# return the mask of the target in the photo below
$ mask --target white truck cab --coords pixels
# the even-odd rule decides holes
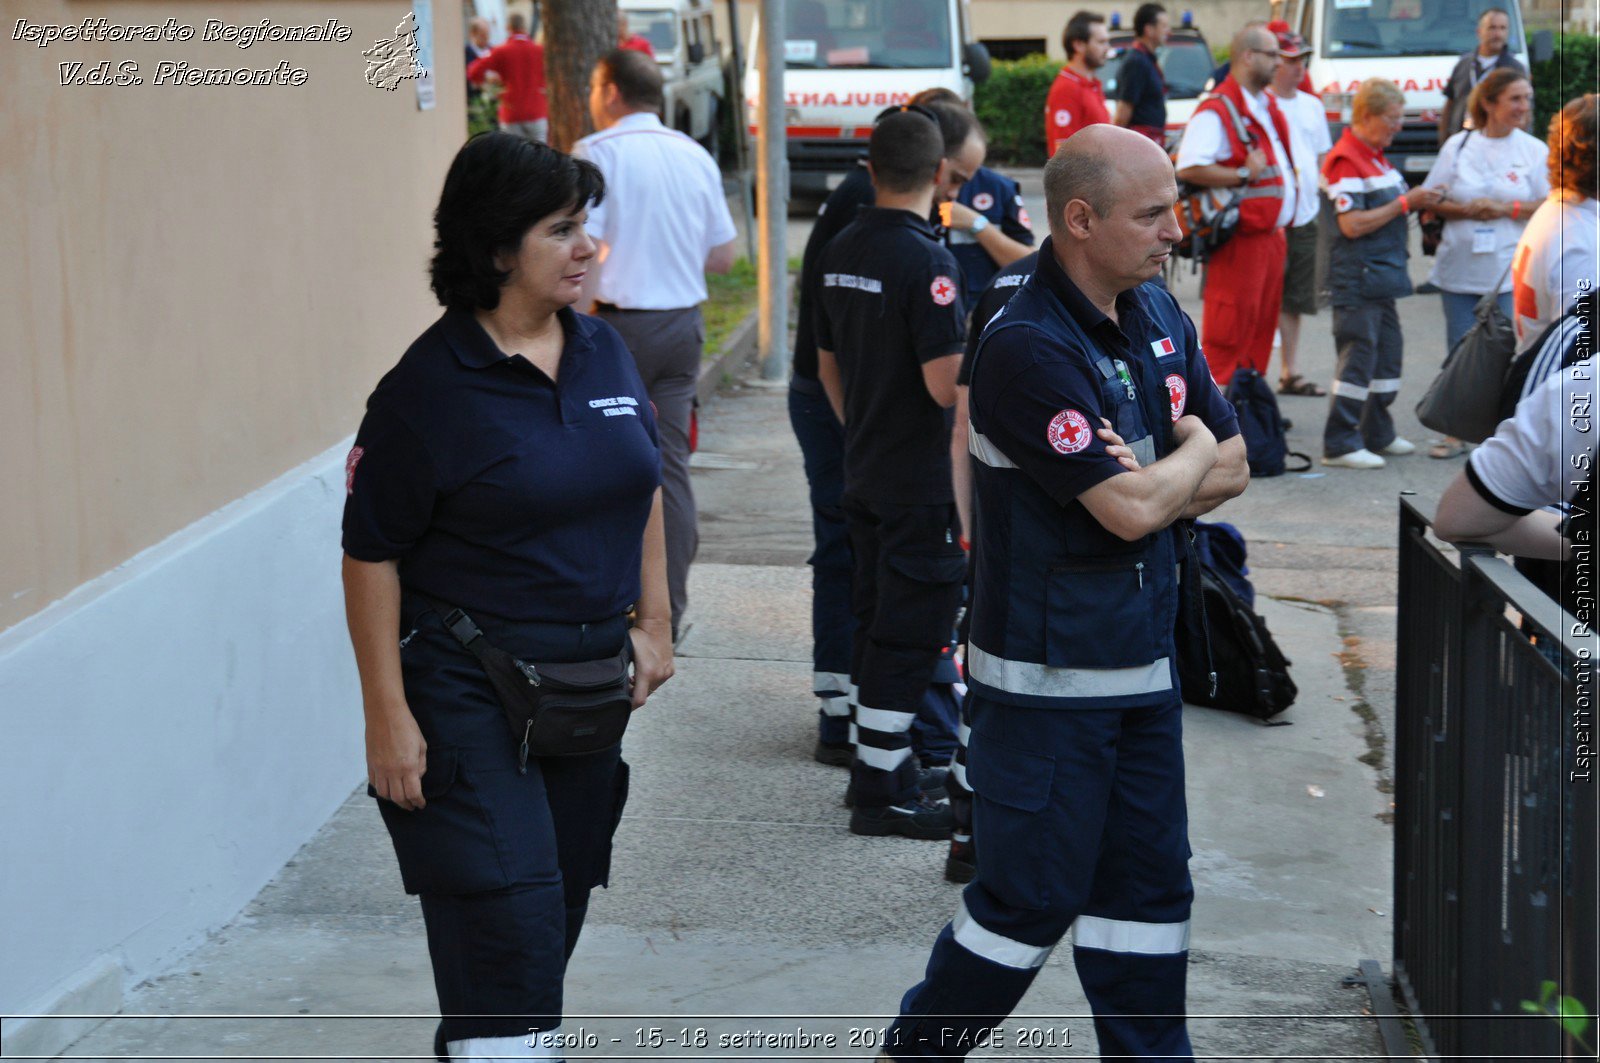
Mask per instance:
[[[966,0],[787,0],[784,32],[787,153],[793,191],[818,195],[864,156],[874,117],[886,107],[906,103],[916,92],[935,87],[948,88],[970,101],[974,82],[986,79],[990,66],[987,50],[973,38]],[[763,28],[758,17],[751,34],[744,85],[749,129],[755,135],[759,108],[759,60]]]
[[[1404,125],[1385,153],[1391,164],[1415,182],[1424,177],[1438,156],[1437,127],[1450,74],[1462,54],[1477,49],[1476,24],[1485,9],[1493,7],[1508,12],[1510,25],[1507,49],[1526,69],[1529,65],[1529,51],[1517,0],[1297,0],[1289,19],[1314,50],[1307,69],[1315,91],[1322,99],[1336,138],[1350,119],[1350,102],[1361,81],[1377,76],[1394,81],[1405,95]],[[1539,33],[1533,53],[1536,61],[1549,55],[1548,34]]]
[[[644,37],[650,44],[664,80],[664,123],[698,140],[716,158],[724,84],[720,47],[714,32],[713,0],[622,0],[617,7],[628,19],[629,33]]]

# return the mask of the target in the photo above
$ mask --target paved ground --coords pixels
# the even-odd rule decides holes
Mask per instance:
[[[618,837],[611,890],[598,893],[568,980],[568,1033],[585,1037],[568,1058],[866,1057],[875,1031],[919,972],[932,937],[954,909],[957,890],[940,879],[941,845],[849,836],[840,802],[844,773],[809,761],[814,712],[808,681],[808,509],[783,391],[749,382],[702,410],[702,451],[695,473],[704,533],[678,672],[628,734],[634,791]],[[1404,489],[1434,498],[1460,464],[1417,456],[1378,472],[1329,471],[1259,482],[1219,514],[1245,531],[1264,614],[1293,663],[1301,694],[1287,727],[1265,728],[1241,717],[1193,708],[1186,714],[1196,901],[1190,986],[1194,1043],[1203,1058],[1352,1060],[1382,1052],[1361,991],[1340,984],[1361,957],[1389,960],[1390,876],[1386,744],[1393,704],[1395,498]],[[386,838],[370,801],[358,792],[243,914],[170,974],[140,987],[128,1011],[77,1042],[69,1059],[416,1058],[427,1052],[435,1007],[416,903],[403,895]],[[1046,967],[1002,1049],[977,1054],[1093,1059],[1093,1036],[1066,951]],[[1409,363],[1398,409],[1404,434],[1425,440],[1408,413],[1443,356],[1437,296],[1402,303]],[[1314,453],[1327,400],[1285,399],[1294,448]],[[1308,322],[1302,369],[1322,380],[1332,369],[1327,315]],[[1194,281],[1183,278],[1179,296],[1198,317]],[[757,1052],[751,1035],[791,1037]],[[1023,176],[1030,200],[1039,201],[1036,173]]]

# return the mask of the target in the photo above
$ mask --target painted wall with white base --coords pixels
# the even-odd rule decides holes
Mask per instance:
[[[158,971],[236,915],[351,792],[364,772],[359,686],[344,623],[339,571],[346,440],[263,488],[191,525],[0,635],[0,913],[0,1012],[10,1015],[115,1011],[125,988]],[[58,1050],[85,1029],[81,1020],[7,1020],[3,1033],[7,1054]]]

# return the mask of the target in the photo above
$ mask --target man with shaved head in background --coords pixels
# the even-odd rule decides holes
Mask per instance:
[[[1198,109],[1185,129],[1176,158],[1177,177],[1193,185],[1239,190],[1239,221],[1233,236],[1211,253],[1207,262],[1202,324],[1205,351],[1215,380],[1226,387],[1238,367],[1266,373],[1281,308],[1286,242],[1284,230],[1295,218],[1298,189],[1290,150],[1291,132],[1287,121],[1267,90],[1281,61],[1278,39],[1259,22],[1242,27],[1232,41],[1230,74]]]
[[[1178,238],[1174,168],[1158,145],[1130,130],[1096,124],[1067,140],[1043,171],[1051,235],[1040,249],[1038,267],[986,328],[972,363],[969,442],[978,504],[967,679],[972,693],[968,778],[975,795],[977,874],[932,950],[923,981],[908,991],[885,1041],[887,1059],[962,1058],[1017,1006],[1056,943],[1074,928],[1074,958],[1105,1058],[1192,1059],[1184,1016],[1190,886],[1179,691],[1173,633],[1182,601],[1175,573],[1191,549],[1179,525],[1242,492],[1249,476],[1234,413],[1209,376],[1191,321],[1155,280]]]

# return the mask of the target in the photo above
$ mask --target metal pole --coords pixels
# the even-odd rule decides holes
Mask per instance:
[[[787,318],[788,303],[786,233],[788,189],[784,77],[785,0],[761,0],[761,22],[760,149],[758,172],[758,205],[763,231],[759,260],[759,340],[763,379],[780,382],[788,377]]]
[[[729,102],[735,111],[734,128],[740,197],[744,227],[747,258],[755,262],[758,255],[755,227],[754,200],[750,160],[749,114],[746,103],[744,79],[745,53],[741,42],[737,0],[728,0],[727,6],[731,40],[733,101]]]

